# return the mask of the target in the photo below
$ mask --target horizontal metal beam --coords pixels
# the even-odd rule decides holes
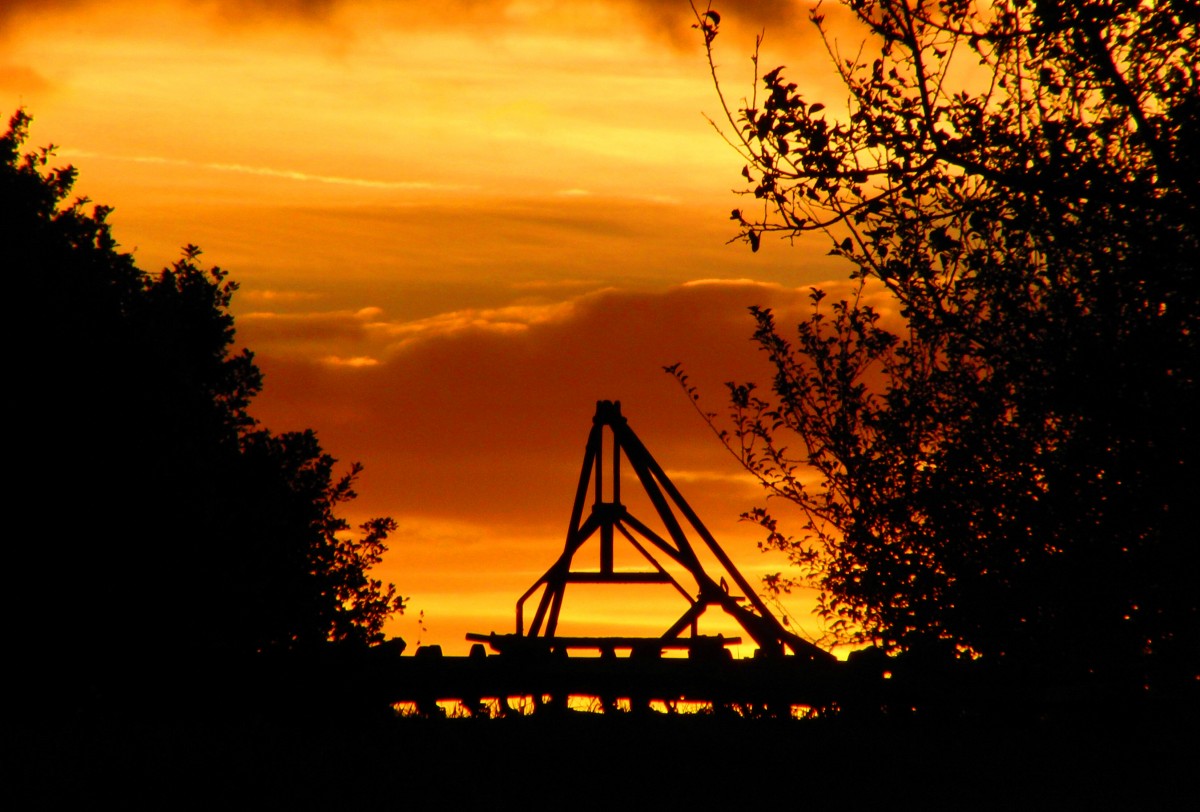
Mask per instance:
[[[571,583],[625,583],[629,584],[642,583],[670,583],[671,579],[665,573],[655,572],[622,572],[572,571],[565,576],[565,581]]]
[[[658,638],[649,637],[583,636],[529,637],[531,636],[469,633],[465,636],[468,641],[488,643],[496,652],[515,651],[542,651],[574,649],[586,649],[599,650],[612,649],[700,650],[720,649],[725,646],[740,645],[743,638],[720,635],[700,635],[692,637]]]

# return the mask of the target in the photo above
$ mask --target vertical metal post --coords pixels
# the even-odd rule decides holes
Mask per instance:
[[[603,502],[603,460],[604,434],[602,426],[597,426],[598,430],[595,438],[594,497],[594,506]]]
[[[621,447],[616,434],[613,430],[612,435],[612,504],[620,504],[620,476],[621,454]]]

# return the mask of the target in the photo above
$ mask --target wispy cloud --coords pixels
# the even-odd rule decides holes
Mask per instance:
[[[270,303],[310,302],[322,299],[322,294],[309,291],[286,291],[267,289],[244,289],[238,293],[239,301]]]
[[[61,157],[100,159],[135,163],[184,167],[212,171],[270,177],[309,183],[316,183],[364,188],[417,191],[460,191],[476,187],[464,185],[435,183],[426,181],[402,181],[319,174],[273,167],[217,162],[202,162],[159,156],[136,156],[103,154],[85,150],[65,149],[58,152]]]
[[[783,286],[776,284],[759,282],[755,280],[747,278],[736,278],[732,279],[724,278],[706,278],[693,280],[683,283],[681,287],[745,287],[749,286],[764,287],[775,289],[782,290]]]
[[[369,325],[371,329],[389,337],[402,339],[394,348],[402,348],[417,340],[450,335],[467,331],[478,331],[498,333],[515,333],[527,331],[534,325],[565,321],[574,315],[577,305],[575,301],[521,305],[511,305],[499,308],[457,310],[422,319],[402,322],[375,321]]]
[[[360,368],[377,366],[380,362],[379,360],[368,356],[357,356],[348,358],[344,358],[337,356],[329,356],[321,360],[326,365],[355,368]]]

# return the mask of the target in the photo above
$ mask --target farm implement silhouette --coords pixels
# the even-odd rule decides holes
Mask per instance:
[[[516,633],[467,634],[473,644],[468,657],[444,656],[439,646],[419,647],[414,656],[395,659],[397,681],[391,684],[391,701],[412,703],[421,713],[439,714],[438,703],[457,702],[467,714],[504,714],[564,709],[569,698],[588,698],[596,709],[642,711],[655,702],[669,710],[685,703],[718,709],[736,707],[778,714],[827,705],[836,663],[834,656],[786,628],[757,594],[623,417],[619,401],[599,401],[590,430],[563,551],[516,603]],[[569,586],[596,585],[617,588],[654,584],[677,592],[684,612],[658,637],[559,635],[563,603]],[[757,648],[754,658],[734,659],[729,647],[743,642],[741,635],[700,634],[701,619],[709,612],[724,613]],[[622,476],[634,475],[646,513],[639,517],[623,500]]]

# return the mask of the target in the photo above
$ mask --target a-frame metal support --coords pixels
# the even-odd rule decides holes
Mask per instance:
[[[785,628],[764,604],[623,418],[619,401],[599,401],[588,440],[563,552],[541,578],[517,601],[517,636],[555,638],[566,587],[571,583],[610,584],[635,584],[658,583],[673,586],[688,603],[688,608],[658,641],[678,641],[685,632],[697,637],[698,618],[713,605],[734,618],[767,656],[781,656],[787,651],[803,659],[828,660],[833,656]],[[666,531],[666,539],[631,514],[621,500],[622,459],[636,475]],[[652,566],[650,570],[630,572],[614,569],[614,543],[618,536],[628,543]],[[599,568],[590,572],[572,569],[573,559],[582,546],[596,535],[599,539]],[[725,572],[716,581],[706,572],[688,536],[688,530],[706,546]],[[693,596],[654,556],[663,555],[694,578],[699,592]],[[527,630],[524,621],[524,605],[541,589],[541,596]],[[609,437],[611,479],[605,491],[605,447],[606,429]],[[729,594],[731,584],[742,591],[744,599]],[[590,511],[583,517],[589,493],[594,493]]]

